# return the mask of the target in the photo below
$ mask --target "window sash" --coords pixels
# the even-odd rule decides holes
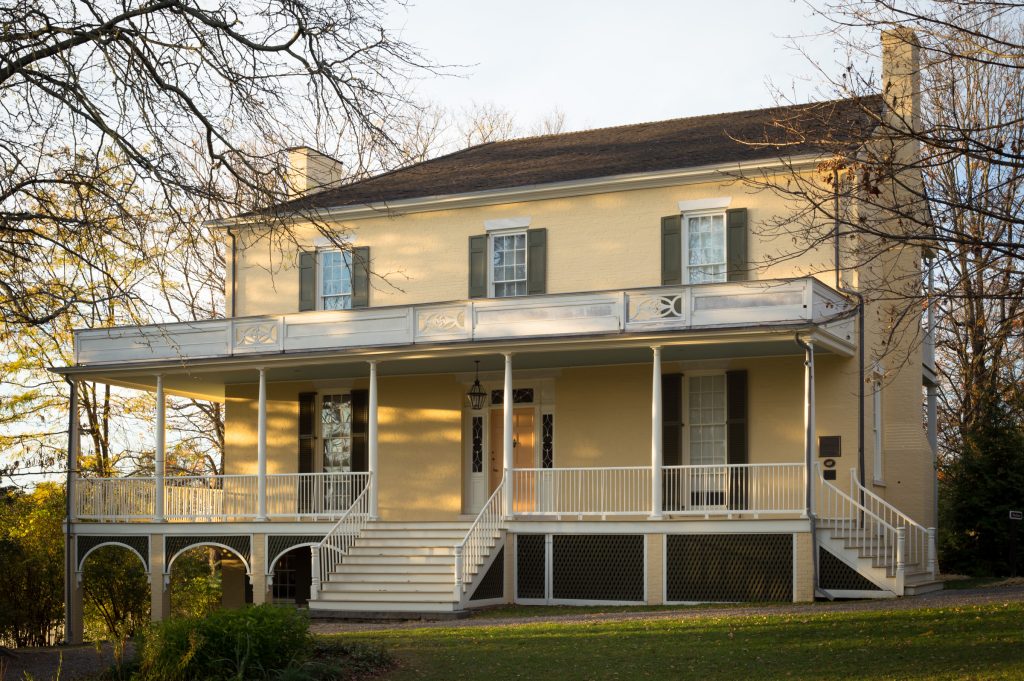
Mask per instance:
[[[490,241],[491,250],[490,269],[490,280],[493,298],[527,295],[527,242],[525,230],[519,232],[492,234]]]
[[[352,471],[352,403],[350,394],[323,394],[321,398],[320,421],[319,421],[322,446],[321,453],[322,470],[327,473]]]
[[[687,407],[686,411],[688,455],[690,465],[726,465],[727,459],[726,426],[727,422],[726,399],[726,379],[724,374],[694,375],[687,378]]]
[[[683,264],[687,283],[692,284],[723,282],[727,280],[727,260],[726,215],[723,211],[714,213],[694,214],[684,215],[685,232],[684,236],[685,252]]]
[[[319,297],[320,309],[327,310],[339,310],[352,309],[352,252],[339,250],[326,250],[319,253],[320,268],[319,287]]]

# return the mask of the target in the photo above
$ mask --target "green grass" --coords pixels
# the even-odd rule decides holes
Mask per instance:
[[[526,623],[503,627],[430,628],[335,634],[342,640],[380,645],[397,660],[396,668],[378,678],[388,681],[422,680],[589,679],[917,679],[1024,679],[1024,603],[938,609],[815,614],[811,612],[787,615],[675,618],[589,623]]]

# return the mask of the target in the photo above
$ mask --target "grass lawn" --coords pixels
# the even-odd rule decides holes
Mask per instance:
[[[817,614],[812,612],[784,615],[582,623],[526,623],[505,627],[454,627],[333,634],[347,641],[381,645],[398,660],[396,668],[380,677],[388,681],[425,679],[502,681],[506,679],[752,679],[775,678],[814,679],[1024,679],[1024,603],[1003,605],[971,606],[940,609]]]

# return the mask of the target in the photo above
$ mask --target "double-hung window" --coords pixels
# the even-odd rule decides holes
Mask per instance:
[[[322,453],[323,471],[327,473],[351,472],[353,468],[352,453],[352,402],[350,394],[323,394],[321,398],[321,417],[320,428],[323,449]]]
[[[319,308],[325,310],[343,310],[352,308],[352,255],[350,251],[334,250],[319,251],[320,276]]]
[[[684,246],[684,260],[683,265],[684,283],[695,284],[727,281],[726,213],[722,212],[685,214],[683,222],[684,230],[683,240]]]
[[[527,279],[528,272],[527,263],[527,238],[525,230],[516,232],[491,234],[491,275],[492,295],[497,298],[528,295]]]

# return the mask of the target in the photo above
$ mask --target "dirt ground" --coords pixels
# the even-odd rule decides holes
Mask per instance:
[[[590,611],[577,614],[512,618],[480,616],[463,620],[392,622],[314,622],[310,628],[313,633],[320,634],[391,629],[409,629],[429,627],[478,627],[550,622],[591,622],[645,619],[678,619],[732,616],[755,616],[768,614],[847,612],[865,610],[903,610],[952,607],[966,605],[1017,602],[1024,602],[1024,579],[1016,579],[981,588],[941,591],[923,595],[892,600],[819,602],[811,604],[717,607],[692,606],[669,610],[603,613]],[[0,681],[24,681],[26,672],[36,681],[54,681],[60,668],[60,681],[88,678],[109,668],[113,663],[113,652],[109,644],[99,648],[92,645],[31,649],[21,649],[0,654]]]

